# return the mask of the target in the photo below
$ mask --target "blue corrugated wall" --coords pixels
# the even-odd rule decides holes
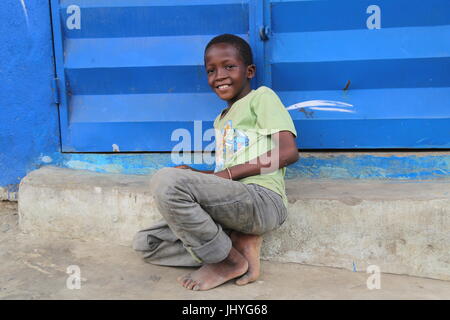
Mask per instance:
[[[248,38],[249,24],[249,1],[236,0],[204,1],[148,1],[134,0],[96,1],[74,0],[66,1],[52,0],[52,8],[58,76],[61,80],[61,106],[62,150],[72,152],[113,152],[113,144],[123,151],[170,151],[177,142],[171,140],[171,133],[180,128],[193,131],[193,120],[203,120],[203,128],[212,127],[212,121],[225,104],[209,89],[203,65],[203,50],[208,41],[215,35],[223,33],[233,33]],[[78,18],[78,25],[69,28],[72,17]]]
[[[13,192],[17,190],[17,185],[28,172],[41,166],[48,165],[105,172],[137,174],[148,174],[163,166],[173,165],[169,154],[89,154],[61,153],[58,109],[53,100],[52,81],[54,74],[49,0],[3,0],[0,9],[0,105],[0,188]],[[445,178],[450,176],[450,152],[406,154],[342,154],[335,156],[331,153],[306,156],[288,170],[288,177],[305,178],[382,179],[408,179],[415,178],[424,179]],[[446,88],[437,86],[436,88],[426,88],[430,95],[421,95],[421,101],[411,97],[411,103],[425,103],[428,97],[437,97]],[[94,54],[104,56],[104,63],[118,63],[111,60],[104,46],[98,46],[99,53]],[[76,59],[69,59],[69,66],[74,70],[80,67]],[[86,121],[81,110],[73,116],[80,122]],[[185,115],[200,119],[211,115],[202,113]],[[169,96],[157,98],[166,103],[176,105]],[[127,102],[111,97],[119,108]],[[409,109],[399,108],[395,111],[408,116]],[[277,39],[276,31],[287,31],[275,25],[273,41]],[[80,49],[84,45],[89,47],[89,40],[79,41]],[[211,168],[200,161],[195,166],[201,168]],[[100,96],[103,102],[108,105],[108,96]],[[279,87],[279,91],[294,92],[296,91]],[[110,114],[104,112],[103,116],[108,122]],[[433,113],[433,105],[424,105]],[[327,53],[329,61],[332,57],[332,50]],[[164,113],[160,112],[155,114],[163,119]],[[308,60],[307,52],[302,52],[303,57]],[[273,59],[284,58],[277,53]],[[282,83],[275,78],[274,86]],[[161,62],[171,57],[161,56]],[[447,21],[448,15],[438,18]],[[305,118],[309,116],[305,111],[301,116]],[[132,120],[135,115],[130,112],[129,116]],[[431,124],[427,130],[435,130]],[[198,46],[198,44],[188,43],[186,45]],[[436,26],[438,36],[438,29],[446,26]],[[196,97],[191,95],[193,104]],[[84,99],[86,108],[89,101]],[[309,72],[307,67],[301,72]],[[422,72],[417,67],[414,72]],[[273,60],[276,69],[278,62]],[[443,136],[446,143],[450,141]],[[288,93],[284,98],[289,100]],[[435,60],[438,64],[443,61]]]
[[[450,148],[450,0],[340,0],[311,0],[307,1],[283,0],[271,0],[266,19],[271,26],[272,34],[268,44],[268,57],[270,65],[270,84],[287,106],[291,106],[291,114],[299,132],[301,147],[311,149],[394,148]]]
[[[291,114],[298,132],[297,144],[302,149],[450,148],[450,112],[447,104],[450,99],[450,42],[444,40],[450,37],[450,2],[446,0],[344,0],[188,0],[145,1],[141,0],[52,0],[52,6],[58,75],[61,80],[61,113],[62,147],[65,152],[106,152],[117,148],[121,151],[170,151],[178,142],[171,139],[172,133],[179,128],[194,133],[193,120],[202,120],[204,132],[211,127],[213,119],[225,105],[208,89],[203,63],[203,47],[214,35],[225,32],[239,34],[251,42],[257,66],[256,85],[270,86],[278,93]],[[190,145],[189,150],[201,151],[210,141],[202,141],[196,145]],[[267,31],[261,38],[260,29]]]

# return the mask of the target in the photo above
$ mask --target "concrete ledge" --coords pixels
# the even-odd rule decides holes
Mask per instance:
[[[30,233],[43,236],[100,240],[117,244],[130,245],[133,237],[136,232],[158,221],[161,217],[155,206],[148,186],[149,176],[96,173],[84,170],[77,170],[52,167],[43,167],[28,174],[21,182],[19,186],[19,226],[23,232]]]
[[[289,201],[289,218],[281,228],[265,236],[263,248],[263,258],[278,261],[337,267],[365,272],[368,265],[379,265],[381,272],[412,275],[446,280],[450,280],[450,180],[400,182],[348,180],[311,180],[293,179],[286,182]],[[44,237],[93,239],[129,246],[135,233],[161,219],[148,188],[149,176],[95,173],[90,171],[43,167],[27,175],[21,182],[19,188],[19,224],[22,231]]]

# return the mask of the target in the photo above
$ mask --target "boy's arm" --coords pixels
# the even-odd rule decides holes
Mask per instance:
[[[239,180],[246,177],[256,175],[263,173],[269,173],[294,163],[298,160],[299,156],[297,147],[294,135],[289,131],[280,131],[280,132],[273,134],[272,137],[275,142],[275,147],[266,153],[251,161],[228,168],[229,169],[233,180]],[[174,168],[190,169],[190,170],[207,174],[214,174],[225,179],[229,179],[229,174],[227,170],[223,170],[216,173],[213,171],[198,170],[186,165],[181,165]]]
[[[256,175],[263,173],[269,173],[294,163],[299,159],[298,151],[294,135],[289,131],[280,131],[280,132],[273,134],[272,137],[275,142],[275,147],[271,150],[255,159],[245,163],[228,168],[229,169],[233,180],[239,180],[246,177]],[[214,174],[223,178],[229,179],[229,175],[226,169],[216,173]]]

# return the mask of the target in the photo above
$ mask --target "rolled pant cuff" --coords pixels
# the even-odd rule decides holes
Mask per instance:
[[[218,231],[216,235],[213,239],[199,247],[185,247],[197,261],[208,264],[212,263],[216,263],[222,261],[228,256],[230,251],[232,247],[232,243],[230,239],[227,234],[223,231],[221,226],[218,224]]]

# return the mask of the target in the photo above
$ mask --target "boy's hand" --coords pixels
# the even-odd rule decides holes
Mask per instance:
[[[227,171],[220,171],[213,174],[219,177],[226,179],[230,179],[230,177]]]
[[[212,174],[214,173],[213,169],[212,171],[202,170],[198,170],[191,167],[187,165],[177,165],[179,166],[175,166],[174,168],[185,169],[189,169],[189,170],[201,173],[208,174]]]

